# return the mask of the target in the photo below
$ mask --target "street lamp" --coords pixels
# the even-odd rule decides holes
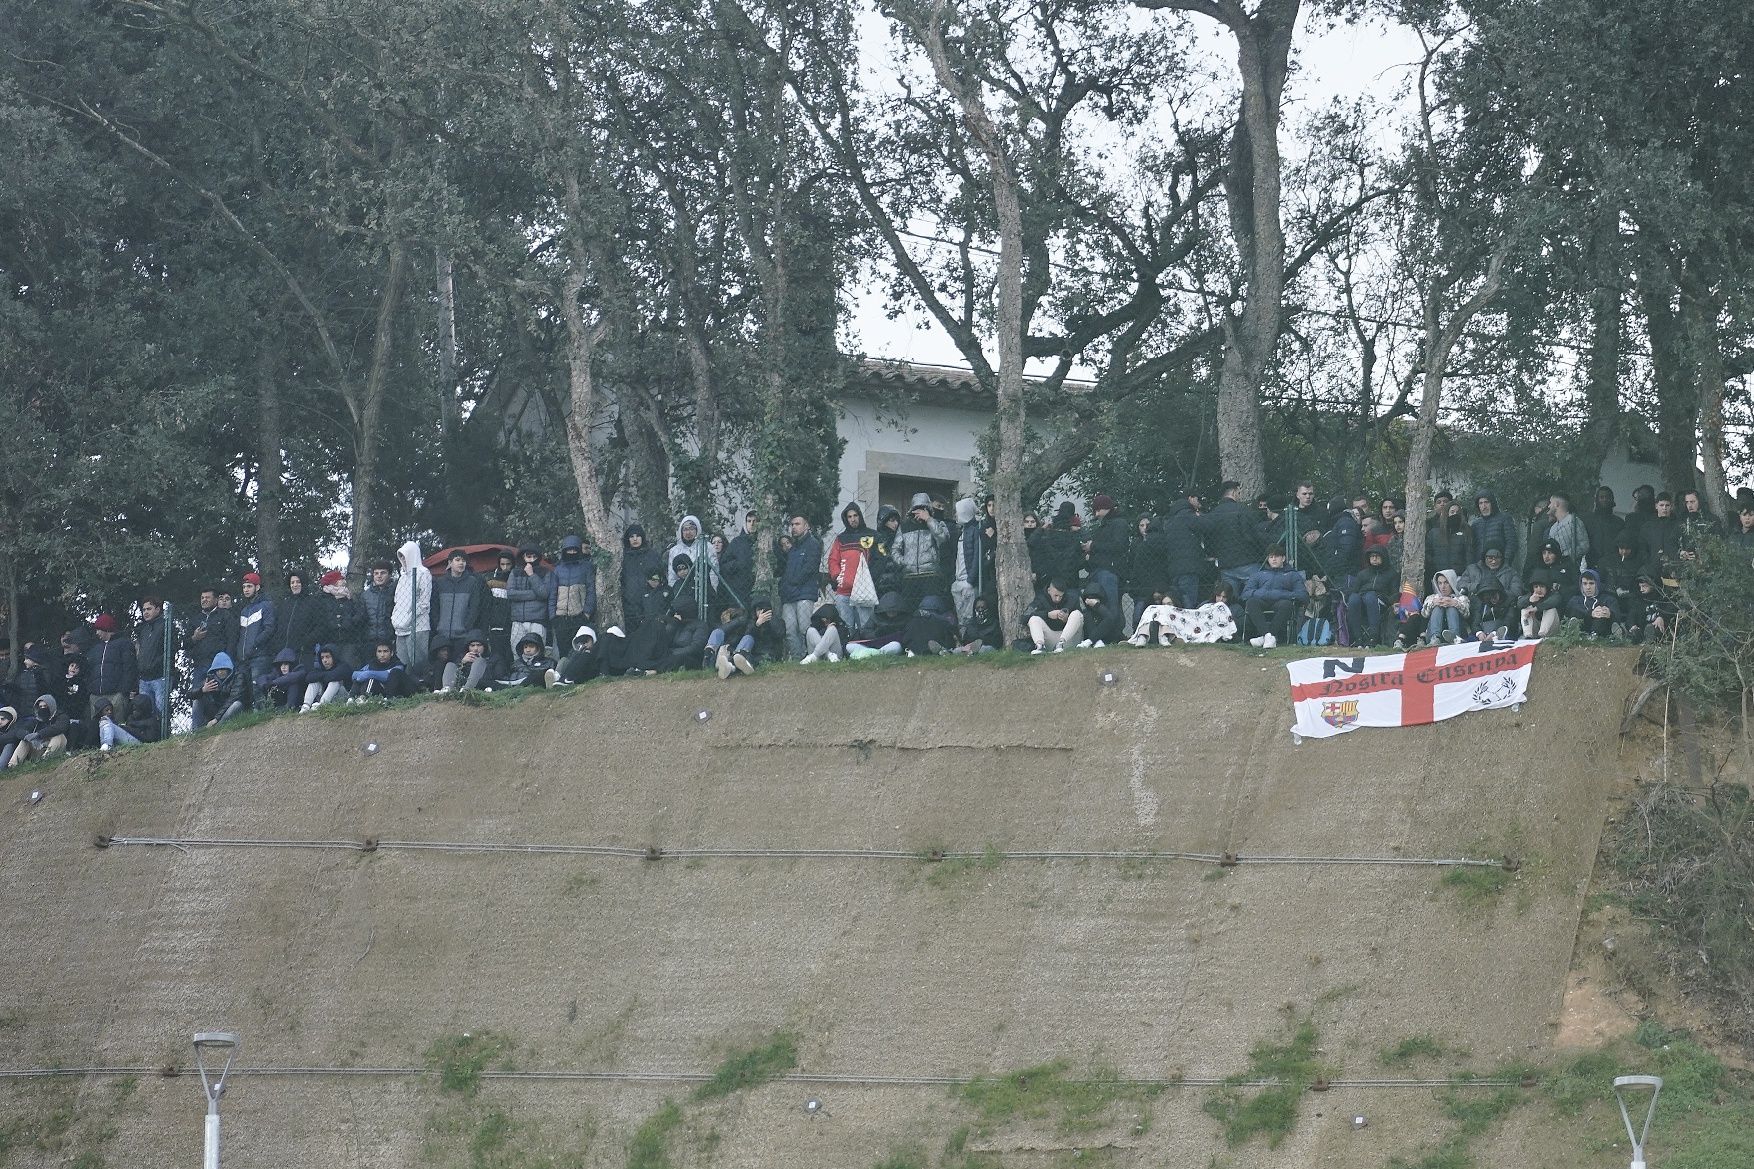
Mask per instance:
[[[235,1032],[195,1032],[193,1042],[197,1063],[207,1104],[203,1169],[220,1169],[220,1124],[218,1106],[225,1087],[226,1077],[241,1046],[241,1041]],[[211,1052],[217,1061],[218,1053],[223,1051],[226,1056],[216,1081],[211,1079],[205,1058]]]
[[[1645,1169],[1644,1148],[1663,1083],[1662,1077],[1641,1075],[1617,1076],[1613,1081],[1613,1089],[1632,1147],[1633,1156],[1630,1169]],[[1627,1095],[1648,1087],[1651,1092],[1642,1127],[1639,1131],[1634,1132],[1634,1124],[1627,1105]]]

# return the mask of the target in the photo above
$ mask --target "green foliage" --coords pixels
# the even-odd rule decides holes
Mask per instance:
[[[1502,1088],[1494,1090],[1466,1089],[1447,1089],[1439,1097],[1444,1114],[1454,1127],[1440,1143],[1412,1163],[1396,1156],[1389,1160],[1389,1169],[1470,1169],[1475,1164],[1471,1151],[1472,1142],[1490,1131],[1505,1115],[1527,1102],[1527,1093],[1515,1088]]]
[[[961,856],[935,861],[926,858],[929,865],[925,883],[934,888],[945,888],[955,883],[960,877],[976,871],[990,871],[996,868],[1003,859],[1001,849],[989,842],[978,856]]]
[[[1435,1060],[1466,1054],[1452,1049],[1429,1034],[1418,1034],[1407,1038],[1379,1053],[1379,1063],[1391,1067],[1405,1067],[1419,1060]]]
[[[731,1055],[718,1066],[710,1079],[695,1090],[693,1100],[703,1101],[722,1097],[766,1083],[793,1070],[797,1064],[796,1036],[780,1030],[754,1046]]]
[[[1233,1075],[1204,1103],[1204,1110],[1220,1123],[1228,1145],[1238,1146],[1257,1136],[1264,1136],[1270,1149],[1275,1148],[1294,1128],[1302,1095],[1315,1080],[1325,1075],[1325,1066],[1318,1057],[1318,1033],[1311,1019],[1299,1021],[1289,1039],[1281,1042],[1264,1041],[1251,1048],[1247,1070]],[[1271,1081],[1267,1086],[1250,1088],[1244,1086],[1259,1081]]]
[[[472,1097],[479,1091],[482,1072],[491,1064],[509,1054],[513,1044],[509,1039],[491,1032],[479,1032],[444,1037],[434,1042],[425,1054],[428,1065],[438,1072],[441,1089]]]
[[[1494,903],[1512,884],[1515,875],[1501,867],[1469,866],[1457,866],[1449,869],[1440,880],[1440,886],[1454,893],[1463,907],[1472,910],[1479,910]]]
[[[975,1111],[977,1130],[986,1134],[1012,1122],[1052,1122],[1057,1131],[1067,1135],[1098,1130],[1111,1122],[1114,1109],[1123,1102],[1140,1105],[1148,1119],[1150,1101],[1162,1092],[1161,1086],[1128,1082],[1110,1068],[1095,1068],[1086,1076],[1072,1078],[1063,1059],[998,1076],[980,1077],[958,1089],[958,1097]]]
[[[1699,541],[1698,559],[1681,569],[1680,586],[1670,594],[1675,608],[1672,638],[1651,633],[1643,660],[1647,674],[1685,696],[1705,710],[1746,718],[1745,696],[1754,686],[1754,564],[1745,552],[1717,539],[1705,538]]]
[[[1754,800],[1745,786],[1715,783],[1702,792],[1660,783],[1639,794],[1634,814],[1621,817],[1610,829],[1607,852],[1635,914],[1655,924],[1658,940],[1684,984],[1710,997],[1726,1030],[1745,1041],[1754,1036],[1754,932],[1747,927],[1749,890],[1754,887]]]
[[[673,1169],[668,1149],[671,1135],[683,1122],[682,1108],[672,1100],[667,1099],[659,1110],[641,1124],[629,1141],[627,1169]]]

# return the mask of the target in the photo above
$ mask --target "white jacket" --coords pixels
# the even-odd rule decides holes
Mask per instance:
[[[396,584],[391,620],[395,633],[402,637],[431,628],[430,614],[432,587],[432,574],[423,564],[419,544],[411,539],[398,550],[399,575]]]

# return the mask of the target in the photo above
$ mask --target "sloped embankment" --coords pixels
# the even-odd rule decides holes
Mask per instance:
[[[680,1166],[866,1166],[915,1148],[919,1165],[944,1163],[943,1147],[996,1152],[1006,1165],[1052,1164],[1077,1147],[1109,1164],[1372,1165],[1415,1150],[1434,1133],[1430,1093],[1346,1085],[1385,1075],[1377,1051],[1427,1034],[1483,1069],[1540,1055],[1550,1043],[1604,811],[1631,655],[1606,651],[1543,652],[1526,708],[1293,746],[1283,670],[1241,654],[1107,651],[1005,667],[910,664],[844,674],[793,669],[747,680],[619,683],[494,707],[436,703],[361,717],[302,717],[63,768],[39,778],[49,797],[30,807],[11,789],[0,825],[0,1019],[11,1066],[144,1067],[186,1063],[191,1031],[225,1026],[245,1035],[245,1068],[423,1068],[448,1037],[493,1035],[486,1065],[528,1072],[695,1073],[776,1031],[793,1037],[800,1073],[880,1082],[776,1082],[690,1106],[649,1145]],[[640,1079],[489,1079],[474,1097],[395,1071],[379,1075],[242,1075],[225,1100],[228,1166],[626,1165],[635,1131],[691,1085]],[[982,1109],[929,1081],[1065,1062],[1072,1072],[1190,1081],[1244,1072],[1258,1043],[1286,1041],[1306,1019],[1333,1091],[1308,1098],[1283,1144],[1226,1148],[1203,1087],[1170,1087],[1149,1101],[1124,1092],[1074,1115],[1058,1104]],[[78,1148],[122,1166],[198,1157],[200,1093],[187,1079],[109,1077],[0,1084],[0,1116],[20,1116],[0,1164],[59,1164]],[[1451,868],[1302,862],[1305,858],[1492,858],[1510,850],[1525,863],[1501,894],[1443,884]],[[618,846],[620,855],[412,848],[388,843]],[[1238,866],[1095,853],[1240,854]],[[375,851],[206,842],[370,841]],[[96,836],[176,838],[183,846],[93,846]],[[979,853],[939,862],[871,853]]]

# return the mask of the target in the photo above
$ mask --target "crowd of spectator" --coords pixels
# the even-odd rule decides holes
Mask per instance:
[[[776,534],[763,533],[752,510],[731,535],[709,534],[697,516],[683,517],[667,549],[633,523],[621,534],[621,621],[598,630],[598,562],[580,536],[567,535],[551,559],[534,545],[499,551],[492,566],[476,570],[467,549],[450,549],[441,569],[428,569],[414,541],[370,567],[357,597],[340,572],[287,571],[283,591],[270,597],[258,573],[201,590],[196,607],[174,626],[160,597],[142,598],[131,631],[108,613],[48,641],[0,645],[0,766],[13,766],[83,746],[107,751],[160,738],[178,692],[187,698],[191,729],[209,728],[249,710],[309,711],[328,705],[520,687],[563,687],[599,678],[707,670],[728,681],[770,662],[831,663],[874,655],[1054,653],[1126,642],[1134,646],[1229,642],[1377,647],[1550,636],[1564,622],[1585,638],[1638,642],[1674,621],[1674,582],[1711,534],[1754,553],[1754,493],[1739,497],[1737,520],[1726,530],[1692,491],[1676,499],[1643,485],[1623,515],[1610,488],[1598,488],[1586,512],[1557,492],[1515,520],[1488,490],[1460,500],[1440,490],[1424,516],[1426,580],[1417,589],[1401,579],[1407,520],[1401,500],[1360,495],[1320,502],[1314,484],[1301,483],[1290,498],[1244,500],[1230,481],[1211,502],[1190,491],[1164,516],[1123,517],[1110,495],[1096,494],[1087,518],[1070,502],[1023,522],[1035,593],[1020,629],[1002,630],[997,612],[995,511],[991,500],[913,497],[906,514],[884,505],[870,523],[857,502],[841,509],[838,530],[819,534],[801,513]]]

